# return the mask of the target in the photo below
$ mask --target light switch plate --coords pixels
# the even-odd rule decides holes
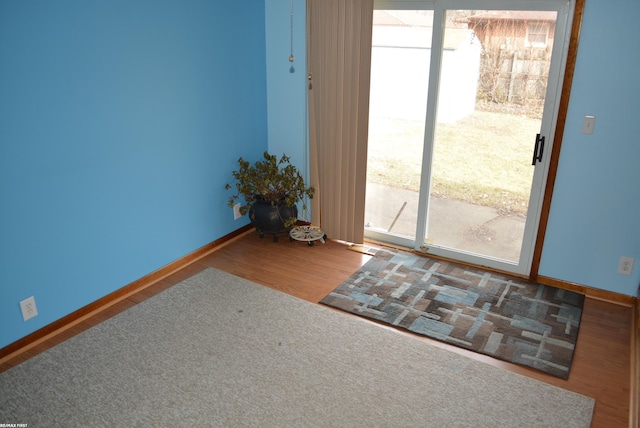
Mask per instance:
[[[595,124],[595,116],[588,115],[584,117],[582,129],[582,133],[588,135],[592,135],[594,130]]]

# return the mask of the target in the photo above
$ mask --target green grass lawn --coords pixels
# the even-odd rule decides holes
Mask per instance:
[[[436,142],[433,155],[432,195],[494,207],[506,214],[526,212],[534,168],[531,164],[534,139],[540,128],[540,120],[520,115],[482,111],[476,111],[471,115],[453,124],[439,124],[436,131]],[[371,118],[370,125],[368,155],[368,181],[393,187],[418,191],[419,187],[424,137],[424,124],[420,121],[383,118]]]

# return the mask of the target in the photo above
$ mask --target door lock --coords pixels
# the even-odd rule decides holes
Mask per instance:
[[[533,157],[532,164],[533,165],[535,166],[538,161],[542,161],[543,152],[544,148],[545,137],[540,134],[537,134],[535,142]]]

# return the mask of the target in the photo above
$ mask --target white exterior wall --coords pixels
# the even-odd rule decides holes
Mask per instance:
[[[423,47],[372,46],[372,64],[370,114],[374,116],[413,120],[424,120],[426,115],[426,107],[431,49]],[[445,50],[443,57],[443,69],[438,111],[438,122],[454,122],[474,111],[480,62],[480,45],[476,38],[471,38],[455,50]]]

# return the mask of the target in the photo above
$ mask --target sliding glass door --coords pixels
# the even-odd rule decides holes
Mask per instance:
[[[404,2],[388,1],[377,5],[374,17],[372,56],[365,234],[368,238],[413,248],[427,253],[519,273],[529,273],[546,177],[565,58],[572,3],[564,1],[466,1]]]

